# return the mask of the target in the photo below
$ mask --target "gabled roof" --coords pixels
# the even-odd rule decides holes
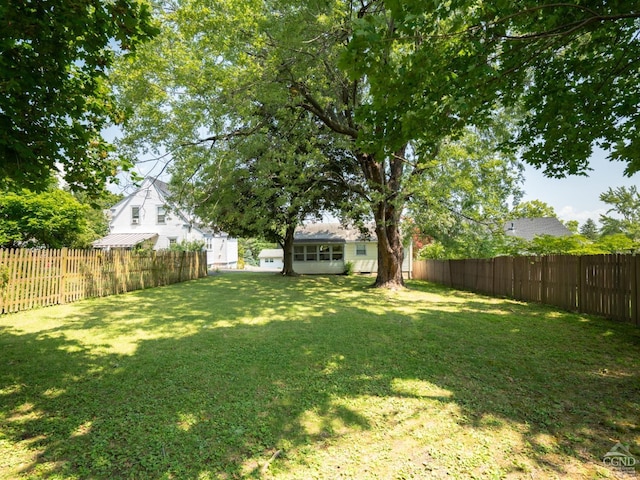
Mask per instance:
[[[265,258],[283,258],[284,254],[282,249],[264,249],[259,253],[258,258],[262,259]]]
[[[168,184],[156,178],[151,178],[152,177],[149,178],[152,183],[165,199],[166,201],[171,195],[171,193]]]
[[[115,220],[117,216],[124,212],[129,204],[134,200],[141,191],[153,189],[157,192],[157,196],[164,205],[171,209],[171,213],[174,214],[187,225],[202,233],[206,237],[228,237],[228,233],[219,230],[205,225],[197,218],[190,218],[187,212],[178,204],[173,201],[169,185],[165,182],[153,177],[145,177],[139,188],[125,197],[109,209],[112,213],[111,219]]]
[[[378,241],[374,230],[370,226],[367,234],[363,234],[359,229],[352,227],[346,227],[338,223],[313,223],[303,226],[297,228],[294,236],[294,242],[299,243],[305,242],[310,243],[326,242],[327,243],[340,243],[362,241]]]
[[[504,230],[507,236],[517,237],[529,241],[533,240],[535,236],[548,235],[558,237],[573,235],[571,231],[555,217],[545,217],[543,218],[526,218],[514,219],[506,222]]]
[[[110,210],[118,215],[119,213],[124,211],[124,209],[140,191],[154,189],[157,191],[159,199],[175,213],[180,219],[186,223],[189,223],[186,213],[181,208],[170,201],[171,194],[168,184],[154,177],[145,177],[141,185],[132,193],[123,198],[121,201],[112,206]],[[201,228],[197,225],[192,225],[196,228]]]

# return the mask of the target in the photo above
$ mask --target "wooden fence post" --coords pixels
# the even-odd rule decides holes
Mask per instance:
[[[60,264],[59,291],[59,295],[58,304],[66,304],[66,287],[67,265],[68,250],[66,247],[61,249],[60,256]]]
[[[585,284],[586,280],[585,263],[585,257],[580,255],[577,264],[577,276],[578,274],[577,288],[578,290],[576,295],[577,305],[577,311],[581,313],[584,312],[585,304]]]
[[[631,258],[631,270],[630,268],[631,284],[630,298],[631,308],[631,320],[636,326],[640,327],[640,315],[639,311],[640,303],[640,262],[640,256],[634,254]]]

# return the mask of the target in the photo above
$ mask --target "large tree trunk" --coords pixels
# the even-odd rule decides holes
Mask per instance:
[[[402,184],[404,153],[406,147],[402,147],[389,161],[388,169],[384,167],[386,163],[377,161],[374,155],[362,153],[358,155],[359,161],[366,179],[373,192],[372,211],[375,221],[375,228],[378,244],[378,271],[374,287],[391,288],[404,288],[404,282],[402,274],[402,265],[404,257],[402,238],[399,230],[401,214],[404,203],[401,190]]]
[[[284,253],[283,258],[283,268],[281,272],[283,276],[297,276],[297,274],[294,270],[293,265],[293,247],[294,235],[297,224],[289,225],[287,227],[285,235],[284,240],[281,245]]]
[[[376,233],[378,241],[378,270],[376,280],[373,286],[378,287],[393,289],[404,287],[404,283],[402,271],[402,266],[404,258],[404,253],[401,234],[400,236],[398,221],[391,221],[387,218],[376,215]]]

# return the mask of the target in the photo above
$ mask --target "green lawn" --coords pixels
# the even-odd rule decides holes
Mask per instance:
[[[0,478],[197,479],[264,478],[290,479],[511,478],[614,478],[621,474],[603,465],[602,457],[619,441],[629,446],[640,465],[640,329],[604,320],[560,312],[549,308],[453,291],[423,282],[410,282],[408,291],[388,292],[367,288],[373,279],[360,277],[312,277],[288,278],[268,274],[230,273],[182,284],[0,317]]]

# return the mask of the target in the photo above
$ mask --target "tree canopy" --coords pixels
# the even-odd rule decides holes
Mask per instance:
[[[32,247],[60,248],[65,247],[81,248],[87,246],[87,242],[93,240],[87,219],[87,215],[90,209],[88,205],[83,205],[68,192],[56,189],[38,193],[25,190],[18,192],[8,192],[0,196],[0,246],[7,248]]]
[[[604,192],[600,196],[600,200],[609,205],[610,209],[607,211],[607,215],[600,215],[601,229],[601,233],[605,235],[618,234],[624,234],[633,240],[640,241],[640,194],[636,186],[611,188]]]
[[[122,118],[113,101],[106,77],[116,55],[133,50],[157,31],[152,25],[151,8],[142,0],[95,1],[91,0],[53,0],[45,2],[5,1],[0,4],[0,188],[19,189],[23,187],[38,190],[45,189],[51,175],[58,173],[72,189],[99,192],[108,180],[116,175],[118,168],[129,166],[128,162],[113,155],[113,149],[101,136],[102,130],[111,123],[119,123]]]
[[[515,219],[520,218],[539,218],[550,217],[557,218],[557,215],[553,207],[539,200],[532,200],[530,201],[520,202],[516,204],[510,213],[509,217]]]
[[[443,128],[456,123],[480,123],[498,106],[517,108],[521,117],[510,145],[521,150],[523,160],[544,170],[550,176],[585,173],[594,144],[610,152],[610,159],[626,162],[628,175],[640,170],[640,70],[636,62],[640,55],[640,11],[635,3],[622,0],[585,2],[572,1],[541,4],[534,0],[508,0],[479,3],[473,0],[426,3],[420,0],[373,0],[367,3],[367,11],[384,8],[385,15],[360,19],[348,49],[348,67],[360,76],[366,75],[375,90],[391,87],[388,105],[402,107],[395,116],[400,124],[397,129],[414,129],[417,135],[433,138]],[[398,47],[391,51],[387,49],[391,41]]]
[[[345,167],[336,168],[336,162],[345,161],[345,153],[330,133],[319,131],[310,114],[278,109],[271,113],[263,104],[254,118],[256,123],[251,128],[251,135],[233,134],[220,147],[213,149],[198,143],[181,152],[173,166],[172,184],[181,204],[188,204],[199,217],[236,236],[264,238],[281,246],[284,252],[284,274],[293,276],[293,240],[296,227],[309,217],[318,215],[324,211],[337,211],[350,196],[346,183],[338,174],[343,175]]]
[[[159,4],[158,15],[164,32],[132,59],[122,62],[116,78],[120,100],[133,114],[125,125],[129,149],[152,149],[158,154],[187,155],[188,146],[205,144],[217,149],[240,135],[249,140],[261,132],[256,117],[265,105],[311,114],[319,131],[329,131],[348,149],[342,177],[354,184],[374,220],[378,245],[378,286],[401,286],[402,238],[399,228],[407,203],[414,195],[416,182],[436,163],[440,153],[471,130],[492,132],[505,140],[499,145],[505,157],[519,151],[526,161],[544,168],[547,175],[584,173],[593,144],[612,149],[612,158],[626,161],[628,174],[639,169],[637,130],[640,84],[634,60],[638,58],[638,13],[619,0],[586,7],[571,2],[542,6],[532,0],[477,3],[473,0],[438,2],[383,0],[305,2],[286,0],[236,2],[185,0]],[[194,163],[193,175],[206,164],[215,166],[215,155]],[[504,118],[515,118],[515,128]]]
[[[449,258],[483,258],[495,255],[500,247],[505,221],[509,216],[510,203],[518,201],[522,194],[521,186],[522,178],[521,164],[511,155],[501,154],[497,149],[499,138],[469,130],[460,139],[443,144],[440,153],[424,173],[415,179],[414,191],[407,203],[407,216],[412,227],[418,227],[421,234],[429,237],[433,241],[426,247],[435,258],[444,253]]]

